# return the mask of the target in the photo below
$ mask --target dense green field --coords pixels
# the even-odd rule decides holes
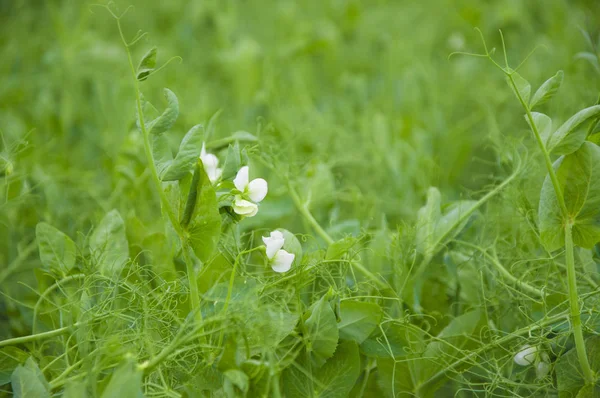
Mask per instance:
[[[594,1],[358,0],[276,0],[120,1],[102,5],[84,1],[0,1],[0,397],[600,397],[600,233],[600,4]]]

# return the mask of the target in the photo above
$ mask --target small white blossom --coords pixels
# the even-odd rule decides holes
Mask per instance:
[[[534,365],[537,378],[540,379],[545,377],[549,372],[551,367],[550,363],[550,359],[549,355],[545,352],[540,350],[536,347],[526,345],[522,347],[520,352],[515,355],[514,360],[518,365],[525,366]]]
[[[246,200],[242,199],[238,194],[233,201],[233,209],[237,214],[248,217],[252,217],[257,214],[258,210],[258,206],[256,204]]]
[[[249,166],[243,166],[238,172],[233,181],[236,189],[240,191],[242,195],[237,195],[234,199],[233,208],[236,213],[248,217],[252,217],[257,213],[258,209],[257,203],[261,202],[265,197],[268,191],[268,184],[264,179],[259,178],[249,181]]]
[[[221,177],[222,173],[222,169],[218,168],[219,160],[214,154],[208,153],[206,151],[205,144],[203,143],[201,151],[200,158],[201,159],[206,173],[212,184]]]
[[[283,273],[289,271],[295,258],[295,254],[290,253],[282,249],[285,242],[283,234],[279,231],[276,230],[271,232],[269,237],[262,237],[266,247],[266,254],[273,271],[280,273]]]
[[[535,362],[537,355],[538,350],[537,347],[533,347],[526,345],[522,347],[520,352],[515,355],[514,360],[518,365],[525,366],[531,365]]]
[[[269,237],[261,237],[266,247],[266,254],[270,261],[283,246],[284,244],[284,238],[283,234],[279,231],[275,230],[276,231],[271,232]]]

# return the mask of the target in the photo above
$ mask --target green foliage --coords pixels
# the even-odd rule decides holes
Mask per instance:
[[[0,397],[373,397],[598,396],[600,206],[596,165],[600,163],[599,47],[594,33],[579,32],[578,25],[598,29],[584,17],[600,12],[598,3],[551,0],[545,3],[430,0],[419,2],[304,1],[190,2],[184,11],[169,2],[132,0],[132,4],[93,5],[55,1],[36,7],[17,1],[0,3],[1,57],[0,138]],[[249,167],[253,187],[239,197],[233,180],[244,165]],[[520,354],[533,348],[533,363],[522,362]],[[478,34],[489,42],[476,54]],[[157,49],[169,59],[158,65]],[[482,67],[482,58],[498,70]]]
[[[96,257],[97,265],[97,269],[103,274],[110,277],[119,274],[122,270],[129,257],[129,250],[124,221],[116,209],[107,213],[102,219],[93,232],[89,239],[89,247]]]
[[[312,354],[315,364],[319,367],[323,365],[327,359],[331,357],[334,353],[338,344],[339,334],[335,315],[328,300],[328,295],[324,295],[321,299],[314,303],[312,306],[304,315],[306,319],[304,323],[306,329],[307,351]]]
[[[41,398],[50,397],[50,387],[36,362],[30,356],[23,365],[19,365],[13,372],[11,376],[11,384],[14,395],[17,398]]]
[[[36,236],[41,260],[43,267],[47,270],[59,273],[68,273],[75,264],[77,255],[75,243],[68,236],[57,229],[46,223],[43,222],[36,225]]]
[[[590,249],[600,238],[600,147],[587,141],[576,152],[558,159],[554,164],[560,187],[568,212],[565,220],[555,192],[549,177],[545,179],[542,189],[539,208],[540,230],[542,240],[549,251],[554,251],[564,246],[564,224],[569,221],[573,223],[573,239],[576,245]]]
[[[559,70],[556,74],[544,82],[538,89],[533,96],[529,104],[529,108],[532,109],[537,106],[541,105],[552,98],[556,94],[562,83],[564,76],[564,72]]]

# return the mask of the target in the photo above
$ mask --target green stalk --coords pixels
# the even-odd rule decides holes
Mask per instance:
[[[570,315],[570,321],[572,326],[577,356],[585,379],[587,384],[594,384],[594,374],[590,366],[587,356],[580,314],[579,299],[577,291],[577,287],[574,258],[574,247],[572,236],[572,228],[573,224],[570,220],[565,227],[565,238],[567,274],[567,279],[569,291]]]
[[[155,164],[152,152],[149,133],[145,124],[141,99],[141,95],[135,69],[130,50],[130,46],[124,36],[120,22],[120,18],[117,18],[117,24],[120,35],[127,54],[134,85],[136,105],[140,127],[143,137],[145,154],[155,187],[159,195],[161,206],[161,214],[166,213],[172,225],[179,237],[182,245],[182,250],[186,267],[186,271],[190,288],[190,295],[191,309],[195,314],[196,318],[201,322],[202,316],[200,309],[200,300],[193,265],[187,251],[187,238],[175,214],[163,189]]]
[[[523,108],[525,109],[527,118],[537,143],[544,156],[546,167],[561,209],[565,229],[566,263],[567,269],[569,302],[570,306],[570,320],[575,342],[578,358],[586,384],[592,384],[594,381],[594,375],[590,366],[583,337],[583,333],[580,315],[579,300],[577,289],[575,264],[572,235],[572,222],[569,218],[568,210],[566,206],[563,194],[555,171],[553,167],[549,152],[547,150],[536,125],[529,107],[522,98],[511,74],[505,71],[515,93]]]

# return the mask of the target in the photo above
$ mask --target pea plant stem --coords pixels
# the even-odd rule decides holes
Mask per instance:
[[[162,187],[162,183],[158,174],[153,157],[149,133],[146,127],[144,117],[139,84],[136,74],[136,70],[134,66],[130,49],[130,45],[125,38],[120,22],[120,18],[116,18],[120,36],[126,51],[133,80],[135,94],[137,114],[141,131],[143,136],[145,154],[155,187],[159,196],[162,214],[166,214],[180,239],[184,258],[190,291],[190,297],[191,309],[199,321],[203,320],[200,308],[200,301],[195,272],[193,264],[188,252],[188,241],[185,233],[176,216]]]
[[[576,275],[572,234],[572,224],[561,188],[548,151],[543,141],[535,122],[529,106],[522,97],[513,78],[513,72],[502,69],[505,73],[519,101],[526,112],[526,116],[535,139],[544,157],[546,167],[556,195],[562,214],[564,226],[566,252],[565,250],[568,284],[568,290],[570,309],[570,321],[573,332],[578,359],[583,373],[584,378],[587,384],[592,384],[594,381],[594,374],[590,366],[586,351],[580,315],[579,298],[577,290]]]

